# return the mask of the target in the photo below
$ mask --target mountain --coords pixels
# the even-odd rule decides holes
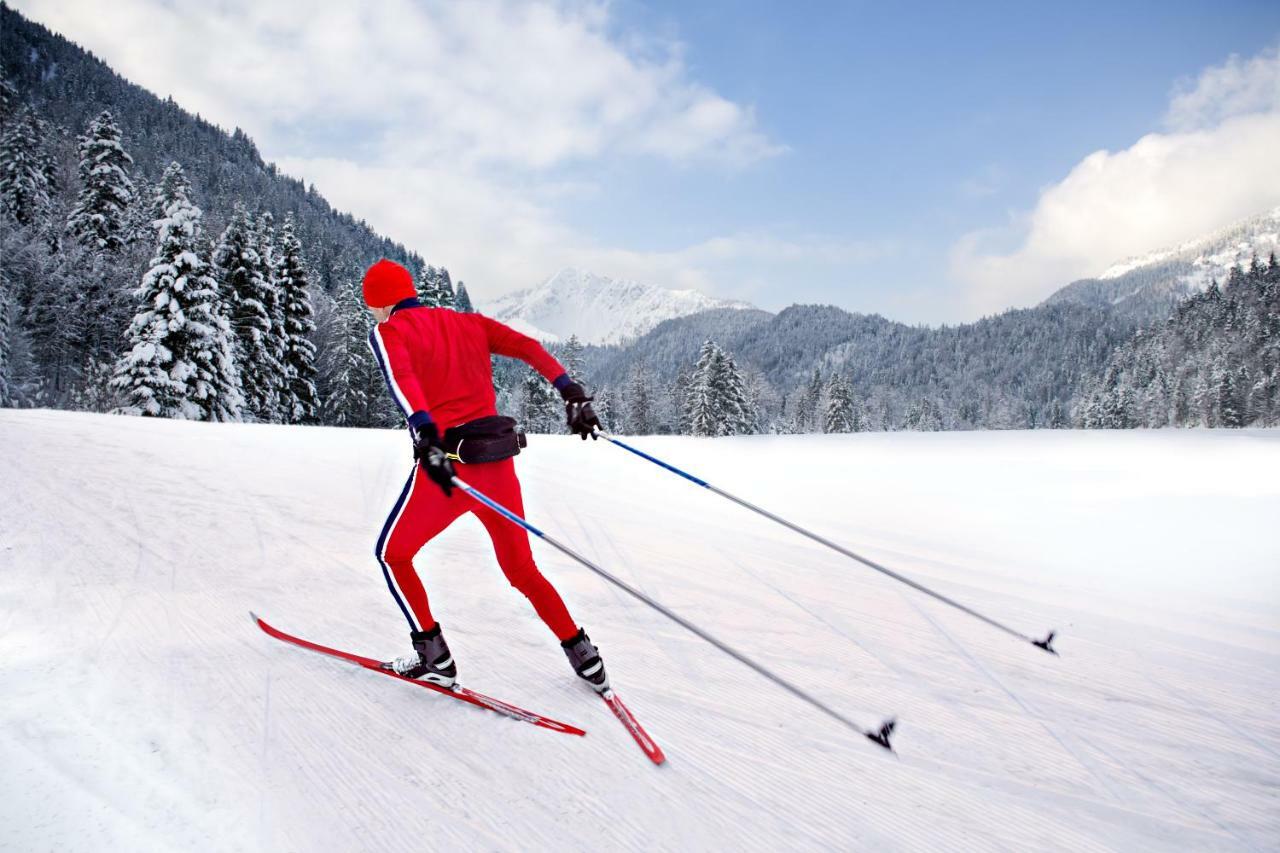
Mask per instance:
[[[1118,262],[1096,277],[1073,282],[1050,296],[1044,304],[1069,302],[1113,308],[1143,324],[1164,320],[1181,299],[1204,290],[1212,280],[1223,282],[1235,264],[1246,268],[1254,255],[1264,260],[1273,252],[1280,251],[1280,206],[1267,212],[1244,220],[1212,234],[1182,244]]]
[[[664,321],[713,309],[752,309],[748,303],[711,298],[695,290],[672,290],[631,280],[620,280],[566,267],[535,287],[509,294],[479,307],[482,312],[542,341],[561,341],[575,334],[585,343],[614,344],[637,338]]]
[[[123,131],[122,145],[134,160],[129,176],[137,184],[144,178],[154,185],[171,161],[180,161],[193,186],[193,201],[204,210],[206,234],[217,235],[237,202],[244,202],[253,209],[270,212],[279,222],[288,212],[295,216],[297,233],[318,282],[331,293],[353,270],[385,256],[419,270],[426,262],[412,250],[373,231],[365,222],[335,209],[312,187],[279,171],[274,164],[264,161],[252,139],[239,128],[227,131],[182,108],[171,98],[162,98],[120,76],[96,56],[0,2],[0,75],[17,90],[19,101],[31,106],[57,129],[54,137],[45,141],[67,165],[63,182],[69,192],[74,192],[75,139],[95,116],[108,109]]]
[[[584,374],[592,385],[622,390],[640,365],[665,386],[694,364],[701,342],[711,338],[732,355],[740,367],[758,376],[762,384],[759,406],[763,424],[778,424],[793,416],[787,406],[818,371],[824,380],[837,373],[847,378],[868,414],[869,429],[899,429],[914,410],[926,408],[937,416],[930,427],[935,429],[1024,428],[1065,425],[1082,382],[1092,377],[1136,328],[1134,320],[1108,307],[1067,302],[1009,311],[968,324],[935,328],[902,324],[879,316],[851,313],[835,306],[794,305],[774,315],[759,311],[711,311],[667,321],[625,347],[588,349]]]

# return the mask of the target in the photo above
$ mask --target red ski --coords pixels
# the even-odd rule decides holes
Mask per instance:
[[[346,661],[418,687],[426,688],[446,696],[540,727],[563,733],[581,736],[585,735],[585,730],[541,715],[459,686],[450,689],[426,682],[406,678],[386,668],[383,662],[313,643],[280,631],[251,612],[251,617],[257,626],[271,637],[304,649]]]
[[[625,727],[649,759],[656,765],[662,765],[665,761],[665,756],[660,747],[656,744],[613,690],[609,689],[600,694],[602,698],[613,713]]]

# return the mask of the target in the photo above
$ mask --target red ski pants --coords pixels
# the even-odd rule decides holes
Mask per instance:
[[[532,555],[527,532],[456,488],[449,497],[416,464],[380,534],[375,551],[390,590],[413,630],[428,630],[435,624],[424,587],[413,565],[413,558],[424,545],[462,515],[470,511],[481,521],[491,538],[498,561],[509,583],[528,598],[538,615],[560,641],[573,637],[578,630],[558,592],[537,568]],[[522,494],[512,458],[496,462],[455,466],[459,477],[512,511],[523,516]]]

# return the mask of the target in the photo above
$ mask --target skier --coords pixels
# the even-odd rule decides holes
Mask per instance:
[[[599,693],[610,686],[599,651],[571,617],[560,595],[535,565],[526,532],[463,492],[455,494],[452,476],[456,475],[513,511],[523,516],[522,497],[512,458],[523,444],[512,419],[497,416],[490,353],[520,358],[553,383],[565,401],[568,427],[585,440],[599,425],[583,387],[568,376],[562,365],[534,340],[480,314],[428,307],[419,302],[410,272],[401,265],[382,258],[368,269],[363,280],[363,296],[376,322],[368,340],[394,400],[408,421],[415,459],[413,470],[383,527],[375,552],[390,590],[409,623],[413,652],[386,665],[398,674],[452,688],[458,671],[411,560],[423,545],[468,511],[476,515],[490,535],[499,564],[510,583],[528,598],[540,618],[557,637],[576,674]]]

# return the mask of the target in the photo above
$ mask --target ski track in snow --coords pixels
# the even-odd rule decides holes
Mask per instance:
[[[604,705],[572,677],[554,640],[501,575],[481,525],[467,516],[420,553],[417,565],[469,686],[588,729],[586,738],[566,738],[271,641],[248,620],[251,607],[286,632],[380,658],[404,652],[407,631],[371,550],[409,468],[403,432],[179,423],[66,413],[0,410],[0,818],[0,850],[311,850],[486,849],[1271,850],[1280,838],[1280,544],[1280,432],[995,433],[722,439],[639,438],[638,445],[1028,632],[1061,629],[1054,659],[601,442],[537,436],[517,462],[530,519],[618,576],[868,726],[898,714],[897,756],[886,754],[556,552],[534,542],[536,559],[603,650],[618,691],[669,757],[653,768]]]

